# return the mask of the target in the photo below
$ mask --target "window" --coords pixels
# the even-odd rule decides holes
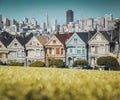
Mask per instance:
[[[63,48],[61,48],[61,54],[63,54]]]
[[[96,40],[99,40],[97,41],[101,40],[101,36],[100,35],[96,37]]]
[[[40,49],[36,49],[36,56],[40,56]]]
[[[77,43],[77,39],[74,39],[74,43]]]
[[[52,55],[55,55],[55,50],[56,49],[52,48]]]
[[[81,49],[77,50],[77,54],[81,54],[81,50],[79,50]]]
[[[85,54],[85,49],[83,49],[82,52],[82,54]]]
[[[70,53],[72,53],[72,49],[70,49]]]
[[[0,53],[0,58],[2,58],[2,53]]]
[[[99,53],[105,53],[105,47],[101,46],[103,47],[99,47],[99,49],[98,47]]]
[[[10,58],[16,58],[16,52],[12,51],[14,52],[10,52]]]
[[[95,47],[93,45],[91,48],[91,52],[95,52]]]
[[[20,51],[17,52],[17,57],[22,57],[22,52]]]
[[[36,41],[32,41],[32,45],[36,45]]]
[[[49,54],[53,53],[52,52],[52,48],[49,48]]]
[[[17,43],[14,43],[14,46],[17,47]]]
[[[60,49],[58,48],[56,48],[56,54],[60,54]]]
[[[0,45],[0,49],[2,46],[3,45]]]
[[[56,43],[56,40],[53,40],[53,43]]]

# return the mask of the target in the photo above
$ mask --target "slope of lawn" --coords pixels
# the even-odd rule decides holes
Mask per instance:
[[[69,69],[47,68],[43,68],[17,67],[7,67],[1,66],[0,69],[0,100],[120,100],[120,71],[99,71],[89,70]]]

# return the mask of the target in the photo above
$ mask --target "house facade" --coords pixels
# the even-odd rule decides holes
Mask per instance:
[[[72,33],[68,33],[70,34],[56,34],[51,37],[49,41],[45,44],[46,56],[46,66],[49,66],[49,61],[52,59],[60,59],[64,61],[62,62],[66,62],[66,49],[65,44],[66,40],[72,36]]]
[[[2,61],[4,65],[5,64],[8,62],[8,52],[7,45],[9,45],[12,40],[12,38],[1,38],[0,41],[0,61]]]
[[[97,61],[96,63],[97,59],[98,58],[102,56],[109,56],[110,50],[110,45],[109,44],[111,40],[111,37],[107,32],[103,31],[105,32],[100,31],[102,32],[98,32],[88,41],[89,47],[89,62],[92,67],[97,66]]]
[[[13,62],[17,62],[24,63],[25,59],[25,53],[24,49],[26,49],[24,47],[20,42],[18,38],[14,38],[14,40],[9,44],[7,48],[8,48],[9,55],[8,56],[8,63]]]
[[[26,62],[26,49],[25,44],[30,40],[32,36],[28,36],[24,37],[15,37],[11,43],[7,46],[8,52],[8,63],[13,62],[19,62],[25,64]]]
[[[26,45],[27,56],[26,57],[27,61],[27,65],[28,65],[33,62],[36,61],[40,61],[45,62],[45,51],[44,44],[49,40],[49,36],[33,36],[28,42]]]
[[[80,33],[75,33],[67,40],[66,45],[67,50],[66,55],[66,65],[69,67],[71,67],[74,61],[79,59],[83,59],[87,60],[88,54],[87,41],[88,43],[88,33],[87,32],[84,32]]]

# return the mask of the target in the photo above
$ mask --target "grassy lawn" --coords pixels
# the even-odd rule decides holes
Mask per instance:
[[[0,100],[120,100],[120,71],[99,71],[89,70],[69,69],[47,68],[43,68],[17,67],[9,67],[1,66],[0,69]]]

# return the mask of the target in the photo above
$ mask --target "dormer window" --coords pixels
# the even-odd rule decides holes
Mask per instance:
[[[53,40],[53,43],[56,43],[56,40]]]
[[[99,40],[97,41],[101,40],[101,36],[100,35],[96,37],[96,40]]]
[[[17,43],[14,43],[14,46],[17,47]]]
[[[74,39],[74,43],[77,43],[77,39]]]

